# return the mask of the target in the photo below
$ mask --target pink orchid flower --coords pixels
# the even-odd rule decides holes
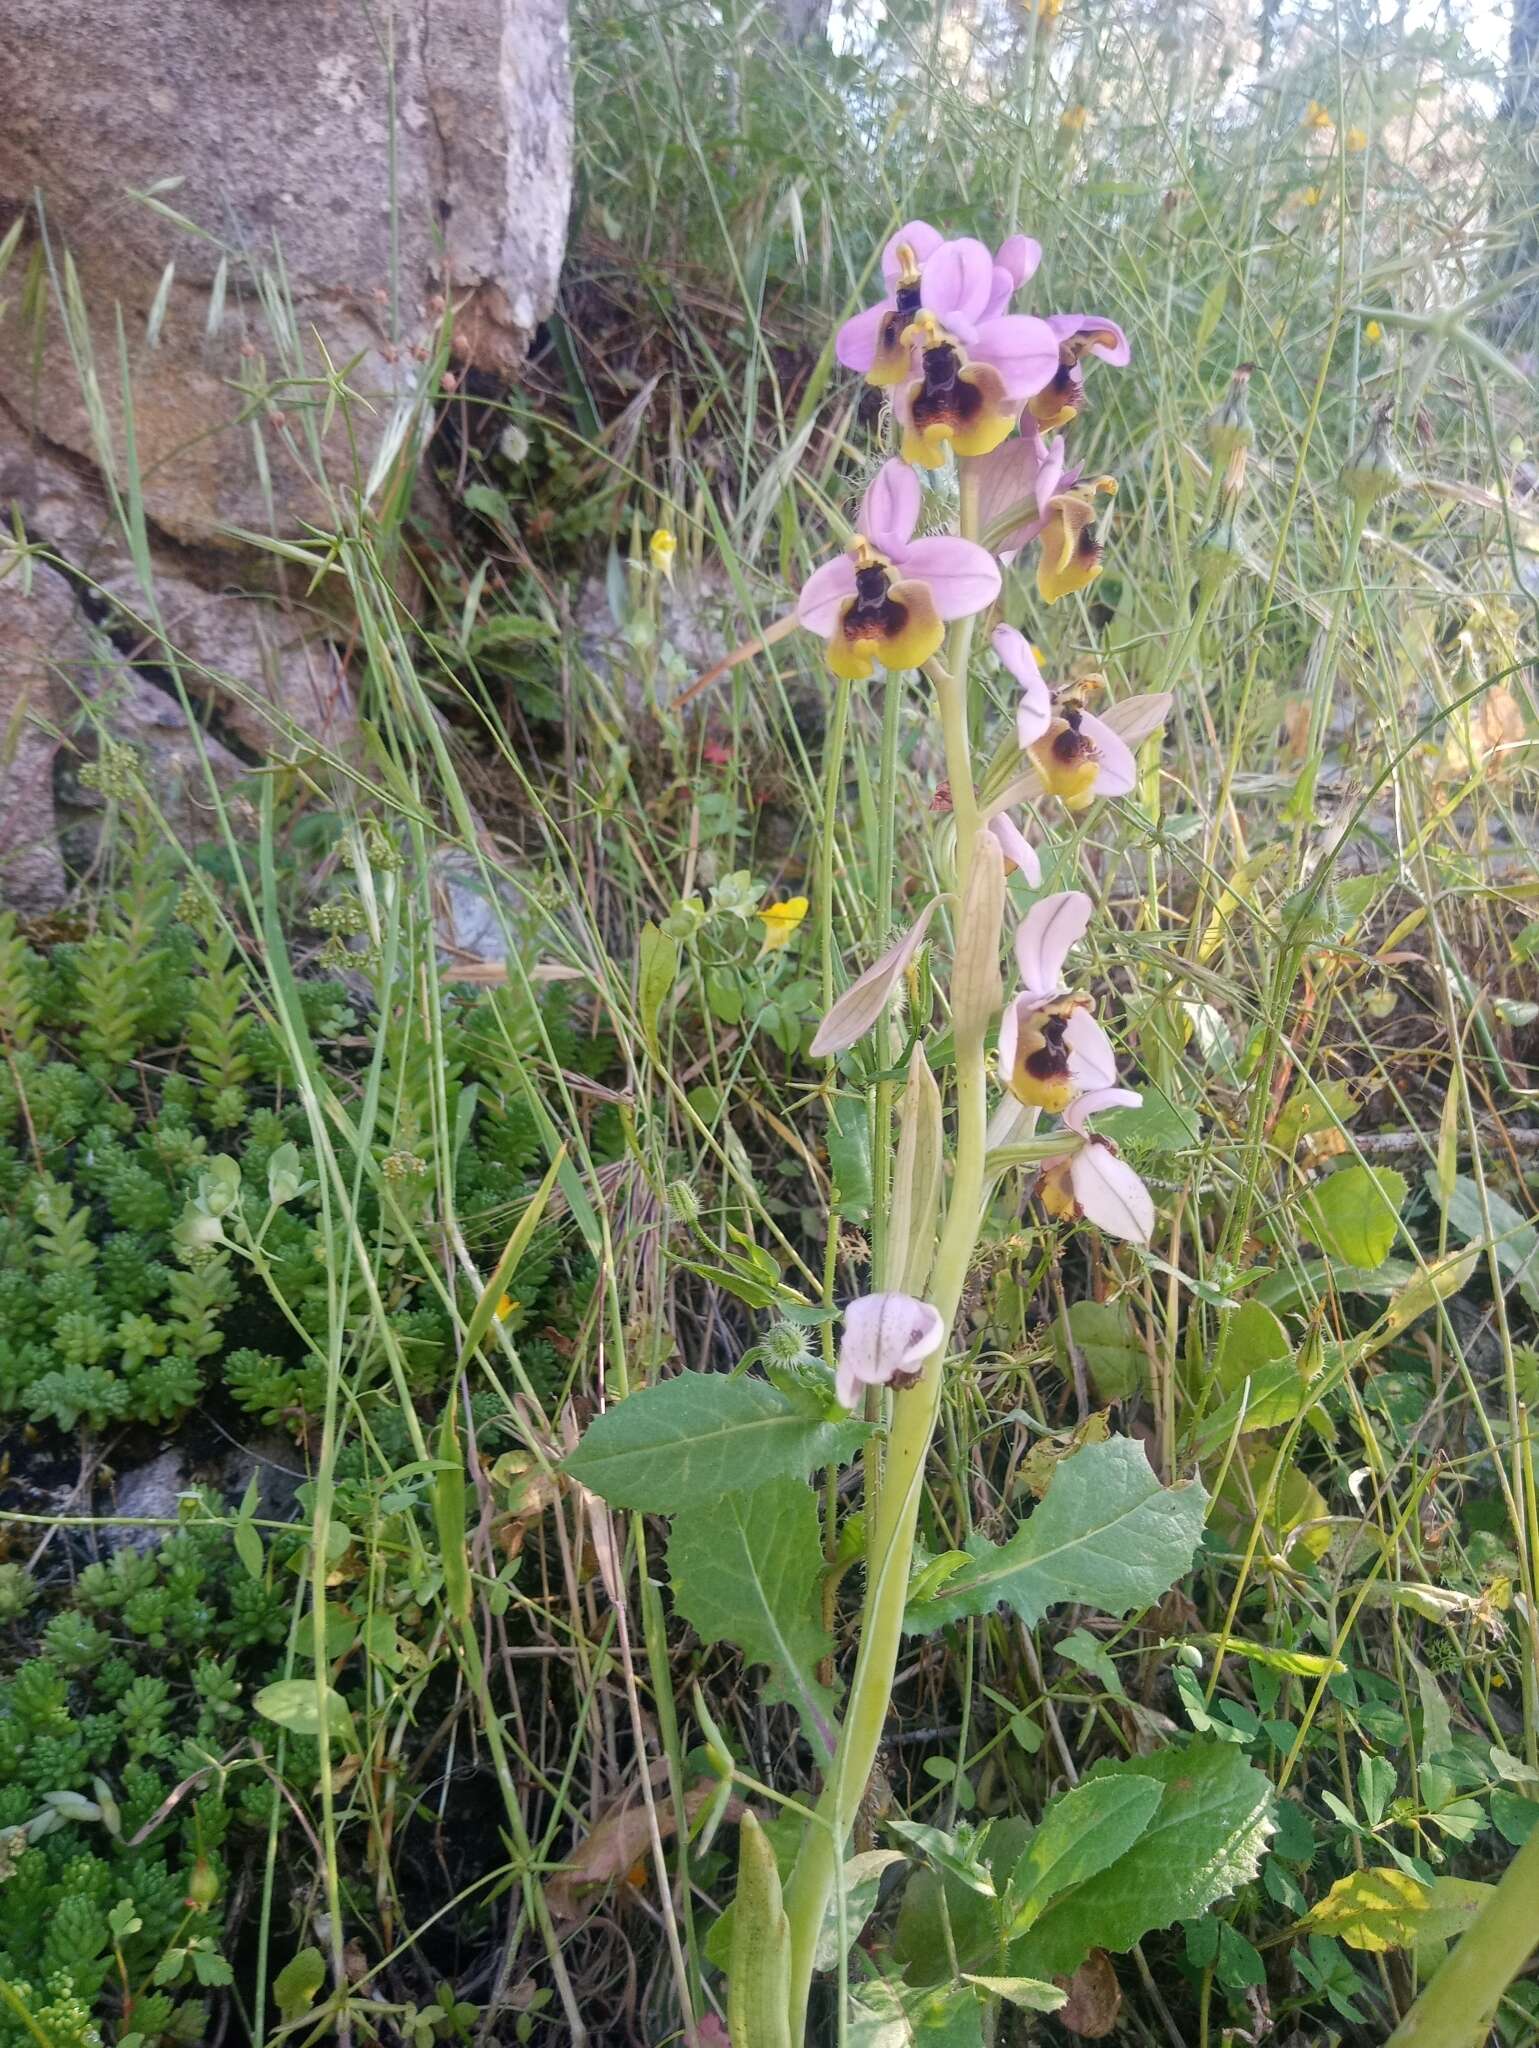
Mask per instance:
[[[835,674],[858,682],[869,678],[875,661],[890,670],[920,667],[941,648],[945,622],[984,610],[1000,592],[1000,573],[994,558],[977,544],[948,535],[913,538],[923,504],[920,480],[906,464],[895,459],[884,464],[865,495],[859,512],[859,529],[845,553],[815,571],[801,590],[797,608],[798,622],[825,640],[829,664]]]
[[[1059,346],[1059,362],[1051,380],[1030,397],[1029,410],[1040,426],[1047,429],[1066,426],[1084,407],[1084,375],[1082,365],[1086,355],[1094,355],[1116,366],[1126,366],[1131,358],[1130,346],[1121,327],[1100,315],[1066,314],[1047,316]]]
[[[1148,1245],[1156,1222],[1153,1200],[1146,1185],[1118,1153],[1112,1142],[1088,1129],[1089,1120],[1103,1111],[1122,1106],[1137,1107],[1143,1099],[1138,1092],[1113,1086],[1083,1093],[1063,1113],[1063,1126],[1082,1141],[1076,1147],[1044,1162],[1032,1190],[1048,1215],[1060,1220],[1087,1220],[1106,1233],[1135,1244]]]
[[[940,1344],[945,1331],[941,1315],[933,1306],[900,1292],[880,1292],[851,1300],[843,1312],[844,1327],[838,1354],[835,1385],[836,1397],[845,1408],[855,1409],[863,1386],[911,1383]]]
[[[881,267],[887,291],[881,302],[843,323],[835,339],[836,360],[880,388],[901,382],[912,373],[911,353],[903,341],[904,333],[921,307],[920,281],[924,263],[942,246],[944,238],[928,223],[917,219],[902,225],[884,246]],[[1041,245],[1022,233],[1009,236],[992,257],[992,273],[984,317],[990,320],[1004,314],[1014,293],[1032,276],[1041,260]]]
[[[920,307],[920,277],[925,260],[942,246],[944,237],[927,222],[916,220],[904,224],[886,243],[880,264],[888,293],[880,303],[842,323],[835,340],[835,356],[842,366],[860,373],[876,387],[899,383],[911,373],[910,353],[901,338]]]
[[[1015,428],[1022,405],[1058,373],[1059,343],[1052,329],[1041,318],[1000,312],[999,278],[1010,276],[1009,265],[997,264],[985,245],[968,237],[946,242],[924,262],[919,287],[920,304],[904,337],[918,352],[919,375],[897,384],[892,405],[903,430],[902,455],[923,467],[940,467],[948,445],[960,456],[984,456],[1000,445]]]
[[[1137,787],[1138,773],[1135,755],[1111,724],[1075,706],[1068,706],[1054,716],[1045,731],[1025,748],[1047,792],[1057,795],[1069,811],[1083,811],[1096,799],[1130,794]]]
[[[1063,1114],[1078,1093],[1108,1088],[1116,1079],[1115,1052],[1084,998],[1071,993],[1062,983],[1064,961],[1086,930],[1093,906],[1084,892],[1072,891],[1045,897],[1034,905],[1018,928],[1014,942],[1022,986],[1003,1013],[999,1029],[998,1060],[1001,1079],[1020,1103],[1039,1109]]]
[[[1041,886],[1042,872],[1039,857],[1016,823],[1007,814],[1001,813],[989,820],[988,828],[1003,851],[1007,865],[1007,874],[1012,867],[1023,874],[1029,887],[1035,889]]]

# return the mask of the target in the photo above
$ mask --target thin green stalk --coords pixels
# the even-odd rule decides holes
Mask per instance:
[[[903,681],[895,675],[888,680],[884,696],[878,793],[877,842],[873,916],[878,950],[886,945],[893,911],[896,826],[898,741],[904,694]],[[872,1264],[881,1286],[888,1286],[892,1277],[887,1270],[887,1215],[891,1177],[894,1082],[886,1077],[874,1084],[872,1150]],[[881,1066],[885,1075],[892,1069],[896,1056],[895,1035],[890,1018],[884,1018],[878,1028]]]

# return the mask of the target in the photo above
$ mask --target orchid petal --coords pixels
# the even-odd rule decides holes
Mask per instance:
[[[986,608],[1000,592],[1001,578],[995,558],[977,544],[951,536],[935,536],[908,543],[894,558],[904,577],[928,583],[938,615],[945,621],[968,616]]]
[[[878,550],[897,560],[910,539],[918,522],[922,501],[922,488],[916,472],[902,460],[892,459],[883,464],[865,494],[859,511],[859,529]]]
[[[802,588],[797,601],[797,619],[800,624],[826,640],[837,627],[842,606],[857,595],[856,573],[853,563],[847,555],[842,555],[814,571]]]
[[[1049,729],[1053,716],[1052,698],[1029,644],[1019,630],[1002,624],[992,635],[992,647],[1007,670],[1021,686],[1022,694],[1017,714],[1017,741],[1024,750]]]
[[[1025,400],[1050,384],[1060,367],[1058,343],[1048,323],[1033,316],[1008,314],[980,321],[970,352],[974,360],[988,362],[998,370],[1010,398]]]
[[[1135,695],[1107,708],[1098,722],[1114,733],[1130,748],[1135,748],[1161,730],[1168,720],[1174,700],[1171,692],[1152,692]]]
[[[1135,1171],[1105,1143],[1089,1142],[1071,1158],[1069,1171],[1074,1196],[1085,1218],[1106,1233],[1135,1244],[1148,1245],[1155,1225],[1155,1209],[1149,1190]]]
[[[925,260],[921,281],[921,305],[945,322],[954,314],[974,322],[982,318],[989,302],[993,281],[994,259],[984,244],[971,238],[960,238],[943,243]]]
[[[889,288],[895,287],[903,270],[899,250],[907,243],[920,267],[941,245],[945,238],[930,224],[921,220],[913,220],[900,227],[885,245],[881,261],[883,276]]]
[[[842,366],[863,375],[870,370],[875,360],[882,324],[895,309],[893,301],[888,299],[846,320],[838,330],[835,343],[836,358]]]
[[[1045,897],[1033,905],[1018,928],[1015,939],[1015,949],[1024,991],[1040,1002],[1048,1000],[1060,992],[1064,960],[1087,930],[1093,908],[1090,897],[1081,891],[1067,891]]]
[[[1018,1044],[1020,1019],[1023,1012],[1029,1013],[1032,1007],[1032,997],[1013,998],[1002,1011],[997,1040],[997,1061],[1000,1078],[1007,1086],[1014,1071]]]
[[[1065,444],[1061,433],[1044,445],[1036,486],[1036,497],[1039,513],[1044,513],[1052,498],[1062,489],[1068,488],[1079,476],[1078,468],[1069,478],[1065,474]]]
[[[898,1375],[918,1372],[942,1342],[945,1324],[936,1308],[904,1293],[887,1292],[858,1297],[845,1307],[836,1374],[836,1397],[845,1408],[855,1408],[862,1386],[887,1384]]]
[[[1042,874],[1040,861],[1034,849],[1014,821],[1004,814],[1000,814],[989,821],[988,829],[998,841],[1007,860],[1023,874],[1029,886],[1034,889],[1041,886]]]
[[[933,899],[908,932],[845,990],[822,1019],[810,1048],[813,1056],[824,1057],[845,1051],[869,1031],[883,1014],[906,967],[917,952],[939,899]]]
[[[1069,1054],[1069,1074],[1081,1090],[1107,1092],[1116,1082],[1116,1054],[1103,1028],[1087,1008],[1077,1008],[1065,1025],[1064,1042]]]
[[[1039,243],[1024,234],[1018,233],[1007,238],[995,253],[994,260],[997,267],[1009,273],[1016,288],[1024,284],[1035,272],[1041,260],[1042,251]]]
[[[1136,788],[1138,778],[1136,758],[1115,729],[1090,713],[1081,713],[1080,732],[1094,746],[1097,757],[1097,770],[1094,790],[1097,797],[1109,797],[1129,794]]]
[[[1102,1112],[1120,1107],[1139,1107],[1144,1097],[1137,1091],[1120,1087],[1107,1087],[1098,1089],[1088,1089],[1076,1098],[1063,1113],[1062,1123],[1082,1136],[1086,1135],[1087,1120]]]
[[[1114,338],[1105,342],[1098,340],[1089,343],[1089,352],[1116,366],[1126,366],[1131,360],[1130,345],[1124,332],[1118,324],[1102,316],[1089,314],[1058,314],[1047,316],[1047,322],[1060,342],[1072,341],[1087,333],[1103,331]]]

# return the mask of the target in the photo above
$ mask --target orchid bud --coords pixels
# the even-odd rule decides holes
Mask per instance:
[[[1406,481],[1395,448],[1392,431],[1392,407],[1386,403],[1377,410],[1366,441],[1349,459],[1341,473],[1341,486],[1361,515],[1365,516],[1379,500],[1402,489]]]
[[[1213,596],[1245,564],[1244,546],[1236,496],[1225,498],[1214,521],[1197,545],[1195,556],[1198,590],[1205,596]]]
[[[1248,384],[1256,366],[1246,363],[1236,369],[1227,396],[1209,418],[1206,427],[1208,445],[1215,461],[1227,463],[1237,449],[1249,450],[1255,436],[1248,406]]]

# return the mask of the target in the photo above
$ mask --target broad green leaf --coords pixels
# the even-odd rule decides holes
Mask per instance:
[[[1258,1367],[1248,1379],[1243,1377],[1233,1391],[1199,1423],[1192,1438],[1192,1448],[1200,1459],[1224,1453],[1233,1436],[1279,1427],[1297,1416],[1310,1402],[1310,1386],[1291,1357]]]
[[[834,1732],[832,1694],[815,1680],[815,1667],[833,1648],[817,1609],[823,1560],[816,1498],[807,1482],[784,1477],[749,1492],[732,1494],[678,1517],[666,1553],[675,1604],[704,1640],[732,1642],[750,1665],[769,1666],[764,1698],[793,1703],[822,1763],[831,1758]]]
[[[975,1535],[967,1543],[969,1558],[930,1598],[911,1604],[904,1621],[909,1633],[927,1633],[958,1619],[1007,1604],[1031,1627],[1055,1604],[1072,1601],[1115,1616],[1142,1609],[1161,1597],[1190,1566],[1202,1534],[1206,1496],[1196,1482],[1169,1489],[1161,1487],[1140,1444],[1124,1436],[1088,1444],[1058,1465],[1044,1501],[1008,1542],[998,1547]]]
[[[1254,1380],[1263,1369],[1292,1358],[1293,1345],[1276,1314],[1259,1300],[1249,1300],[1228,1314],[1222,1326],[1215,1366],[1215,1378],[1221,1394],[1230,1395],[1238,1392],[1247,1378]]]
[[[1069,1305],[1067,1339],[1061,1325],[1054,1325],[1054,1344],[1066,1372],[1069,1368],[1068,1339],[1078,1348],[1098,1403],[1123,1402],[1139,1390],[1147,1373],[1147,1356],[1134,1334],[1129,1313],[1124,1305],[1083,1300]]]
[[[1396,1239],[1399,1213],[1407,1194],[1406,1178],[1394,1169],[1352,1165],[1332,1173],[1316,1187],[1304,1204],[1308,1232],[1325,1252],[1353,1267],[1374,1269],[1385,1261]]]
[[[314,1736],[320,1732],[321,1719],[320,1696],[324,1692],[327,1721],[332,1735],[339,1735],[350,1718],[346,1704],[338,1693],[328,1685],[319,1690],[312,1678],[294,1678],[273,1683],[259,1690],[251,1702],[255,1710],[266,1719],[302,1735]]]
[[[1005,1977],[963,1973],[965,1981],[978,1987],[989,1995],[1026,2010],[1049,2012],[1057,2011],[1067,2000],[1068,1993],[1058,1985],[1037,1979],[1015,1976]]]
[[[1539,1230],[1501,1195],[1487,1188],[1485,1202],[1490,1218],[1494,1254],[1501,1267],[1514,1281],[1529,1307],[1539,1312]],[[1471,1177],[1460,1175],[1455,1178],[1445,1207],[1449,1227],[1468,1242],[1485,1242],[1486,1224],[1478,1185]],[[1436,1173],[1429,1169],[1425,1179],[1436,1197],[1438,1191]]]
[[[1083,1782],[1088,1786],[1112,1778],[1154,1779],[1163,1789],[1158,1809],[1134,1845],[1109,1866],[1049,1906],[1027,1935],[1010,1947],[1010,1968],[1034,1975],[1057,1978],[1073,1971],[1094,1946],[1123,1952],[1150,1931],[1199,1914],[1255,1876],[1272,1823],[1272,1786],[1238,1748],[1224,1742],[1196,1740],[1123,1763],[1102,1764]]]
[[[831,1900],[815,1954],[814,1969],[832,1970],[838,1967],[840,1956],[858,1938],[877,1903],[882,1878],[888,1869],[908,1859],[898,1850],[861,1851],[846,1860],[843,1873],[844,1889],[842,1921],[837,1897]]]
[[[872,1168],[870,1126],[865,1098],[847,1094],[834,1096],[827,1134],[827,1144],[834,1197],[841,1215],[852,1222],[863,1222],[869,1216],[872,1193]]]
[[[325,1980],[325,1962],[320,1950],[314,1947],[307,1947],[299,1951],[273,1980],[272,1990],[281,2018],[286,2022],[296,2021],[306,2013]]]
[[[1007,1893],[1013,1873],[1030,1839],[1032,1830],[1027,1822],[1007,1815],[992,1822],[980,1850],[998,1898],[982,1895],[947,1869],[916,1868],[904,1888],[893,1932],[891,1952],[893,1962],[913,1984],[949,1983],[953,1974],[953,1954],[961,1968],[988,1971],[1000,1968],[999,1903]]]
[[[613,1506],[667,1514],[696,1508],[736,1490],[757,1488],[776,1478],[800,1477],[844,1458],[864,1434],[861,1424],[831,1422],[812,1415],[768,1383],[744,1377],[688,1372],[634,1393],[595,1419],[563,1469]]]
[[[662,1006],[671,991],[678,972],[679,948],[676,940],[649,921],[643,928],[640,939],[638,975],[638,1005],[639,1019],[645,1041],[655,1058],[659,1056],[658,1022]]]
[[[1017,1865],[1011,1881],[1012,1931],[1023,1932],[1039,1918],[1052,1899],[1100,1872],[1129,1850],[1150,1823],[1165,1791],[1155,1779],[1130,1776],[1090,1780],[1060,1795],[1048,1805],[1026,1851]]]
[[[1355,1871],[1338,1880],[1308,1914],[1308,1924],[1317,1932],[1328,1934],[1357,1949],[1376,1953],[1407,1946],[1417,1938],[1418,1928],[1431,1903],[1431,1891],[1401,1869],[1388,1867]]]
[[[876,1980],[861,1985],[858,1998],[852,2000],[845,2038],[848,2048],[982,2048],[985,2003],[970,1986],[948,1986],[942,1989],[920,1989]]]
[[[1413,1938],[1419,1960],[1422,1956],[1423,1946],[1432,1942],[1445,1943],[1462,1935],[1484,1905],[1495,1893],[1496,1885],[1475,1880],[1444,1876],[1434,1879],[1423,1910],[1415,1922]]]
[[[1327,1260],[1307,1261],[1300,1270],[1273,1274],[1258,1287],[1256,1297],[1280,1315],[1306,1311],[1328,1299],[1333,1293],[1391,1297],[1420,1278],[1418,1269],[1408,1261],[1389,1259],[1374,1269],[1353,1267]]]

